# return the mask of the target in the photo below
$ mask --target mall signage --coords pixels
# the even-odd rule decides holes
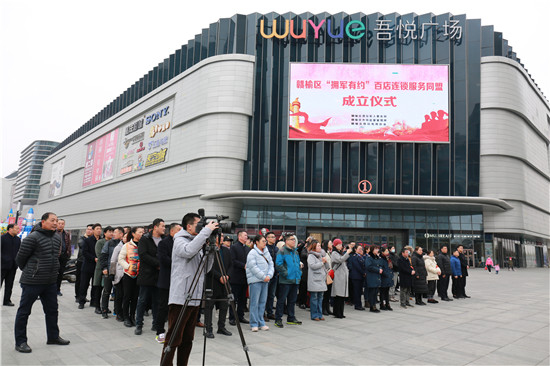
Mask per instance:
[[[264,19],[260,19],[260,33],[263,38],[269,39],[273,38],[282,39],[307,39],[308,35],[313,33],[316,41],[329,38],[334,39],[342,39],[347,38],[353,40],[358,40],[364,37],[367,33],[367,29],[366,24],[358,20],[346,21],[342,20],[338,23],[334,24],[330,18],[320,20],[316,22],[310,19],[301,21],[301,31],[295,32],[295,20],[285,20],[284,27],[284,31],[277,31],[277,21],[275,18],[270,25],[266,23]],[[405,24],[401,19],[394,27],[391,20],[380,19],[376,21],[374,32],[378,41],[391,41],[395,37],[402,41],[411,40],[425,40],[427,33],[434,29],[437,31],[438,39],[441,37],[452,40],[461,40],[463,32],[459,20],[446,20],[442,23],[434,22],[426,22],[418,24],[407,20]],[[314,32],[309,32],[310,28]],[[321,37],[323,33],[326,37]]]
[[[422,142],[449,142],[449,65],[358,64],[316,63],[290,63],[288,139],[294,140],[381,141]]]

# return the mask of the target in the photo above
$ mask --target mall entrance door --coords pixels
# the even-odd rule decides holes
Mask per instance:
[[[391,245],[395,245],[398,252],[403,246],[408,244],[407,230],[383,230],[361,229],[326,229],[308,228],[308,236],[312,236],[319,241],[336,238],[340,238],[344,244],[354,241],[358,244],[378,245],[381,246],[385,244],[389,246]]]

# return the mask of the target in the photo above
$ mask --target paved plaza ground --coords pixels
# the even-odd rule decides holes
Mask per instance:
[[[352,306],[345,306],[346,319],[327,318],[325,322],[309,321],[309,311],[297,309],[297,317],[304,322],[301,326],[285,325],[283,329],[274,328],[272,321],[268,332],[251,333],[246,324],[243,328],[252,365],[549,365],[549,269],[519,269],[514,272],[503,271],[498,275],[480,269],[472,270],[468,279],[467,292],[472,298],[401,310],[397,304],[392,312],[375,313],[355,311]],[[162,346],[155,341],[155,333],[150,330],[151,318],[146,316],[143,336],[135,336],[132,328],[127,328],[113,318],[103,319],[89,307],[79,311],[74,300],[74,285],[64,282],[62,286],[63,297],[59,297],[59,325],[62,337],[71,341],[69,346],[46,345],[46,337],[44,317],[40,302],[35,303],[28,327],[28,344],[34,351],[28,355],[14,351],[13,325],[21,289],[16,281],[12,300],[17,306],[1,308],[2,330],[1,365],[159,365]],[[235,327],[227,325],[234,334],[230,337],[219,335],[207,342],[206,365],[246,365],[246,359]],[[201,328],[197,328],[190,364],[202,364],[203,337]]]

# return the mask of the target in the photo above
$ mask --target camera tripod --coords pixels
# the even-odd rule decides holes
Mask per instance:
[[[211,239],[209,238],[203,248],[203,254],[196,272],[191,283],[191,289],[187,294],[185,302],[174,325],[174,330],[171,334],[171,338],[167,340],[168,344],[165,348],[161,360],[161,366],[166,366],[167,355],[171,350],[173,346],[173,342],[180,330],[184,314],[189,305],[189,301],[198,300],[203,304],[207,301],[227,301],[235,315],[237,314],[234,300],[234,296],[227,281],[224,281],[224,287],[228,298],[220,299],[205,298],[206,284],[206,274],[208,270],[209,257],[212,251],[214,255],[214,265],[218,265],[223,278],[227,278],[227,274],[220,256],[219,249]],[[238,316],[235,319],[241,342],[249,366],[251,365],[247,346]],[[199,283],[201,276],[203,277],[203,292],[200,299],[193,299],[192,295]],[[205,366],[206,348],[206,326],[203,330],[204,343],[203,346],[203,354],[202,365]],[[217,240],[221,240],[221,232],[217,236]]]

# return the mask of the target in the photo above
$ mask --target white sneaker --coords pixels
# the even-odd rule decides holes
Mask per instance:
[[[156,336],[156,341],[161,344],[164,343],[165,343],[165,333],[163,333]]]
[[[252,327],[251,330],[253,332],[258,332],[259,328],[257,327]]]
[[[260,328],[260,329],[264,331],[268,331],[269,329],[270,328],[266,325],[265,325]]]

